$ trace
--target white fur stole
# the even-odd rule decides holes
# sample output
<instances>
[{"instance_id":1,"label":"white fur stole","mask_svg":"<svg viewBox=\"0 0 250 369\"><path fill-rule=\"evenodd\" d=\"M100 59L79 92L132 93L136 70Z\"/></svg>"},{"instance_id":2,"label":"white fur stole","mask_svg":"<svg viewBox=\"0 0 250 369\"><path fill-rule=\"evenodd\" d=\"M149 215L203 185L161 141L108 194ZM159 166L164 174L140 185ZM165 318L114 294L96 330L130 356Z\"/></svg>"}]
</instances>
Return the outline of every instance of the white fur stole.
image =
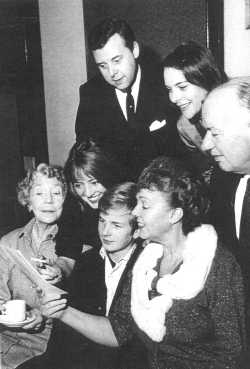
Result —
<instances>
[{"instance_id":1,"label":"white fur stole","mask_svg":"<svg viewBox=\"0 0 250 369\"><path fill-rule=\"evenodd\" d=\"M166 329L165 324L166 314L171 307L174 299L182 299L187 300L196 296L203 288L210 270L217 246L217 235L215 229L210 225L202 225L187 235L183 256L183 263L175 274L168 274L159 279L156 286L157 290L161 295L150 300L148 294L152 284L153 279L157 276L157 272L153 269L156 265L158 260L163 256L163 245L156 243L148 243L139 257L133 269L132 291L131 304L131 311L134 319L139 328L147 334L153 341L161 342L166 333Z\"/></svg>"}]
</instances>

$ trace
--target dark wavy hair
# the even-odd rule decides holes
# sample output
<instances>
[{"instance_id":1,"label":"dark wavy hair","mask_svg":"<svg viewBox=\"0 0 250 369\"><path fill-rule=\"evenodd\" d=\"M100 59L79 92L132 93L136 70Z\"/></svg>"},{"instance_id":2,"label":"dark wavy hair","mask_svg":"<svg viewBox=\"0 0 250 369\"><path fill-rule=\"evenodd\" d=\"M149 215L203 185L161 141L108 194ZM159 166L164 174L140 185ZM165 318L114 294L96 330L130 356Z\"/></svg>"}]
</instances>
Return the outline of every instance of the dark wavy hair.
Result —
<instances>
[{"instance_id":1,"label":"dark wavy hair","mask_svg":"<svg viewBox=\"0 0 250 369\"><path fill-rule=\"evenodd\" d=\"M133 31L130 26L125 20L113 18L106 18L95 26L90 33L88 39L89 48L93 51L104 47L108 40L116 33L120 35L124 40L127 47L131 50L133 50L133 45L135 40L135 36Z\"/></svg>"},{"instance_id":2,"label":"dark wavy hair","mask_svg":"<svg viewBox=\"0 0 250 369\"><path fill-rule=\"evenodd\" d=\"M124 174L122 170L118 164L113 157L100 148L92 139L88 139L79 143L75 143L71 149L64 168L65 175L72 193L75 194L72 184L76 181L76 177L78 173L83 171L85 175L90 176L94 178L99 182L106 188L108 188L116 184L120 183L124 181Z\"/></svg>"},{"instance_id":3,"label":"dark wavy hair","mask_svg":"<svg viewBox=\"0 0 250 369\"><path fill-rule=\"evenodd\" d=\"M170 202L170 206L174 208L181 208L183 211L182 226L183 234L187 234L203 223L209 209L210 202L208 190L202 178L196 176L184 167L183 163L176 159L165 157L160 157L153 160L148 167L145 168L139 178L137 186L137 190L146 189L160 191L166 195L166 200Z\"/></svg>"},{"instance_id":4,"label":"dark wavy hair","mask_svg":"<svg viewBox=\"0 0 250 369\"><path fill-rule=\"evenodd\" d=\"M214 88L223 83L227 81L228 79L224 71L219 68L212 53L208 48L204 47L193 41L189 41L181 44L174 49L163 61L163 68L174 68L182 71L187 81L193 84L203 88L209 92Z\"/></svg>"},{"instance_id":5,"label":"dark wavy hair","mask_svg":"<svg viewBox=\"0 0 250 369\"><path fill-rule=\"evenodd\" d=\"M136 228L137 224L136 217L132 215L132 211L135 207L137 202L136 195L137 191L137 187L135 183L131 182L124 182L126 183L119 184L112 187L105 192L99 202L98 207L100 211L105 212L110 209L116 209L125 208L131 212L131 224L133 228L133 232Z\"/></svg>"},{"instance_id":6,"label":"dark wavy hair","mask_svg":"<svg viewBox=\"0 0 250 369\"><path fill-rule=\"evenodd\" d=\"M24 179L17 183L17 195L19 203L24 206L28 206L30 198L30 192L36 179L39 174L44 176L48 178L56 178L60 184L62 188L63 195L65 198L67 191L67 185L62 166L50 165L44 163L40 163L36 168L28 171Z\"/></svg>"}]
</instances>

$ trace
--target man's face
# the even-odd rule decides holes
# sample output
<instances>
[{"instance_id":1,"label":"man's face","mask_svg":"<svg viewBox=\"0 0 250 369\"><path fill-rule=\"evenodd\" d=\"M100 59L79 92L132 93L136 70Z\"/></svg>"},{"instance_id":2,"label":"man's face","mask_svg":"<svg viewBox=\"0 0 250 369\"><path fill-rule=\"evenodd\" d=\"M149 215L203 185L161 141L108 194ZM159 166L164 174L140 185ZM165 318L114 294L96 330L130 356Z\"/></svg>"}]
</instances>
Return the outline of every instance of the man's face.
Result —
<instances>
[{"instance_id":1,"label":"man's face","mask_svg":"<svg viewBox=\"0 0 250 369\"><path fill-rule=\"evenodd\" d=\"M210 152L214 159L222 170L239 173L250 173L250 111L245 107L241 105L234 89L227 87L228 88L218 89L211 93L205 101L202 108L203 126L206 128L207 132L203 140L202 149Z\"/></svg>"},{"instance_id":2,"label":"man's face","mask_svg":"<svg viewBox=\"0 0 250 369\"><path fill-rule=\"evenodd\" d=\"M123 206L124 207L115 208L107 210L106 212L100 211L98 227L99 234L102 244L102 245L109 254L112 259L114 259L114 257L119 260L121 256L125 254L130 247L133 241L133 227L131 223L133 217L130 210Z\"/></svg>"},{"instance_id":3,"label":"man's face","mask_svg":"<svg viewBox=\"0 0 250 369\"><path fill-rule=\"evenodd\" d=\"M94 50L93 55L96 63L103 77L107 83L111 85L120 90L124 90L128 88L133 83L135 76L137 65L136 59L138 58L139 54L139 48L138 43L134 42L133 50L131 50L126 46L125 41L119 34L114 34L101 49Z\"/></svg>"}]
</instances>

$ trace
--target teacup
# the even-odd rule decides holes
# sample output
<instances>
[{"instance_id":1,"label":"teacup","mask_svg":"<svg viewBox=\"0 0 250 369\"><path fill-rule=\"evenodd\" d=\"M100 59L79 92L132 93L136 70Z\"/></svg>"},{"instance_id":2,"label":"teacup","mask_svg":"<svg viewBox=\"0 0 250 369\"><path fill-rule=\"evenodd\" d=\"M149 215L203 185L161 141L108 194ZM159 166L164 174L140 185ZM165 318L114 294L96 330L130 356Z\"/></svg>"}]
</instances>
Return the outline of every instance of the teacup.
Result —
<instances>
[{"instance_id":1,"label":"teacup","mask_svg":"<svg viewBox=\"0 0 250 369\"><path fill-rule=\"evenodd\" d=\"M18 299L16 300L10 300L4 303L3 305L4 309L2 312L2 313L6 319L7 320L14 323L24 321L26 316L26 304L25 300Z\"/></svg>"}]
</instances>

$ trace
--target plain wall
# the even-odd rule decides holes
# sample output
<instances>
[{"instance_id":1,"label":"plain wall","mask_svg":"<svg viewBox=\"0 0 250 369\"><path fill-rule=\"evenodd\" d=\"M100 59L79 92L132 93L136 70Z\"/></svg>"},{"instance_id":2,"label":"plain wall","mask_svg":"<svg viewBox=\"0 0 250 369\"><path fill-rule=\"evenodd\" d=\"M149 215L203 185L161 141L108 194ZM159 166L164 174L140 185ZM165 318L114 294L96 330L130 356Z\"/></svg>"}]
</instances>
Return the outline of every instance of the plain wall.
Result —
<instances>
[{"instance_id":1,"label":"plain wall","mask_svg":"<svg viewBox=\"0 0 250 369\"><path fill-rule=\"evenodd\" d=\"M245 18L246 7L245 9L246 1L244 0L224 0L224 36L225 66L225 70L229 77L232 77L244 75L250 75L250 29L246 29Z\"/></svg>"},{"instance_id":2,"label":"plain wall","mask_svg":"<svg viewBox=\"0 0 250 369\"><path fill-rule=\"evenodd\" d=\"M127 0L83 0L84 6L84 16L86 33L87 35L92 27L106 17L113 16L126 19L133 29L139 42L156 52L161 59L167 55L170 51L183 41L193 40L206 46L206 4L205 0ZM97 71L89 51L87 60L88 66L88 76L90 77Z\"/></svg>"},{"instance_id":3,"label":"plain wall","mask_svg":"<svg viewBox=\"0 0 250 369\"><path fill-rule=\"evenodd\" d=\"M51 163L60 164L64 164L66 158L69 150L75 140L75 130L74 130L76 114L79 101L79 85L86 81L86 65L85 44L82 0L39 0L39 6L43 70L46 113L49 159Z\"/></svg>"}]
</instances>

